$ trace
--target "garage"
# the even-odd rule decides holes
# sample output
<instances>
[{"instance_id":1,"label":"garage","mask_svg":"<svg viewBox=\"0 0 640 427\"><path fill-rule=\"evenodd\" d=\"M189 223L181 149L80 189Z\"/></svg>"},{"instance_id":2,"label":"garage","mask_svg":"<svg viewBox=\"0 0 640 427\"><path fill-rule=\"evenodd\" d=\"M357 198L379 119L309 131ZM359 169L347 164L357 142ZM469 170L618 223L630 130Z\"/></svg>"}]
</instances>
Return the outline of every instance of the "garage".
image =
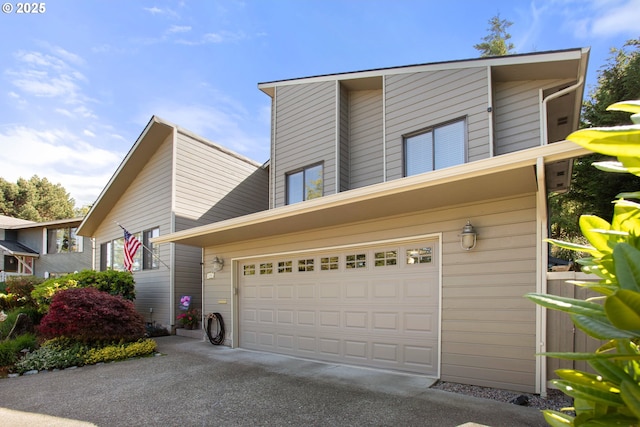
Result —
<instances>
[{"instance_id":1,"label":"garage","mask_svg":"<svg viewBox=\"0 0 640 427\"><path fill-rule=\"evenodd\" d=\"M438 239L314 251L238 260L238 280L239 346L246 349L258 350L324 361L438 376L439 358L439 309L440 299L439 270L440 262Z\"/></svg>"}]
</instances>

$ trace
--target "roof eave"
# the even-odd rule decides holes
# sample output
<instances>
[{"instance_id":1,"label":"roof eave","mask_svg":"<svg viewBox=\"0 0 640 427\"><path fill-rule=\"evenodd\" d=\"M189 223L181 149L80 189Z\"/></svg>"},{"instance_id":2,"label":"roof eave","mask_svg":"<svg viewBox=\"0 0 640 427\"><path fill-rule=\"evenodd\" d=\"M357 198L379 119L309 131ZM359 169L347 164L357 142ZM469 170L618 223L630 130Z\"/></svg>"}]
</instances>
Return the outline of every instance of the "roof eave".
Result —
<instances>
[{"instance_id":1,"label":"roof eave","mask_svg":"<svg viewBox=\"0 0 640 427\"><path fill-rule=\"evenodd\" d=\"M542 157L546 163L586 155L588 151L569 141L561 141L553 144L520 151L449 168L369 186L323 197L292 205L285 206L161 236L153 239L154 243L167 243L171 242L202 246L208 241L215 241L215 235L246 229L252 229L259 226L265 235L277 235L277 227L271 227L279 221L288 221L295 218L302 218L322 212L325 217L331 217L333 212L341 211L350 206L364 205L374 200L380 202L386 199L390 200L399 193L410 194L418 190L432 188L459 187L460 183L494 174L527 168L535 165L538 158ZM305 226L309 229L318 228L313 221L307 221ZM380 212L368 213L363 215L372 215L371 219ZM358 219L365 219L362 214L358 214Z\"/></svg>"}]
</instances>

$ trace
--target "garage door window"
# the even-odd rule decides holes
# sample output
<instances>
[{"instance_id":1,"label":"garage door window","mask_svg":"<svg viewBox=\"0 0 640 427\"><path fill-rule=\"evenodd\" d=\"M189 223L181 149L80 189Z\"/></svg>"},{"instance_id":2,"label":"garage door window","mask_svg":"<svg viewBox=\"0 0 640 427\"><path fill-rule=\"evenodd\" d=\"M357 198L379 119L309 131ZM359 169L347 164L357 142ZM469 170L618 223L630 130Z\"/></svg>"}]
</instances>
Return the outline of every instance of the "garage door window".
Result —
<instances>
[{"instance_id":1,"label":"garage door window","mask_svg":"<svg viewBox=\"0 0 640 427\"><path fill-rule=\"evenodd\" d=\"M359 254L347 255L346 258L346 268L349 269L366 268L366 254L362 253L364 254Z\"/></svg>"},{"instance_id":2,"label":"garage door window","mask_svg":"<svg viewBox=\"0 0 640 427\"><path fill-rule=\"evenodd\" d=\"M305 272L314 271L314 259L300 259L302 260L298 260L298 271L301 272Z\"/></svg>"},{"instance_id":3,"label":"garage door window","mask_svg":"<svg viewBox=\"0 0 640 427\"><path fill-rule=\"evenodd\" d=\"M337 256L333 256L331 257L322 257L321 260L321 271L338 270L339 268L339 257Z\"/></svg>"},{"instance_id":4,"label":"garage door window","mask_svg":"<svg viewBox=\"0 0 640 427\"><path fill-rule=\"evenodd\" d=\"M290 273L293 271L292 268L292 261L280 261L278 264L278 273Z\"/></svg>"},{"instance_id":5,"label":"garage door window","mask_svg":"<svg viewBox=\"0 0 640 427\"><path fill-rule=\"evenodd\" d=\"M387 266L397 265L398 250L391 250L393 251L375 252L374 257L374 264L376 267Z\"/></svg>"},{"instance_id":6,"label":"garage door window","mask_svg":"<svg viewBox=\"0 0 640 427\"><path fill-rule=\"evenodd\" d=\"M425 248L408 249L406 252L407 260L407 264L423 264L432 262L432 247L423 247Z\"/></svg>"},{"instance_id":7,"label":"garage door window","mask_svg":"<svg viewBox=\"0 0 640 427\"><path fill-rule=\"evenodd\" d=\"M250 276L255 275L255 265L253 264L249 265L244 265L243 268L243 275L246 276Z\"/></svg>"},{"instance_id":8,"label":"garage door window","mask_svg":"<svg viewBox=\"0 0 640 427\"><path fill-rule=\"evenodd\" d=\"M260 266L260 273L261 275L268 274L272 274L273 272L273 263L269 262L270 263L261 263Z\"/></svg>"}]
</instances>

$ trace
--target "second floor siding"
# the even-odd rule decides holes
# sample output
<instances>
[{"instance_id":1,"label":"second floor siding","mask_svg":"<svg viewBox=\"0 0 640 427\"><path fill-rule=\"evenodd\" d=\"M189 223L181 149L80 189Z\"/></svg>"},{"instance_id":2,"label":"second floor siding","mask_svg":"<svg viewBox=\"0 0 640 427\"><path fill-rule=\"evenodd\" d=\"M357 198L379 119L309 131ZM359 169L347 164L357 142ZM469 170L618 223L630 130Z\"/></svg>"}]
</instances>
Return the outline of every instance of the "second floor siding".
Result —
<instances>
[{"instance_id":1,"label":"second floor siding","mask_svg":"<svg viewBox=\"0 0 640 427\"><path fill-rule=\"evenodd\" d=\"M387 180L404 177L404 141L403 137L407 134L458 119L466 119L467 134L466 157L467 162L489 157L488 137L489 133L487 108L489 104L487 68L469 68L471 69L447 70L407 74L386 75L385 94L387 163Z\"/></svg>"},{"instance_id":2,"label":"second floor siding","mask_svg":"<svg viewBox=\"0 0 640 427\"><path fill-rule=\"evenodd\" d=\"M276 143L272 161L272 170L275 183L275 206L283 206L286 202L286 175L301 168L321 162L323 166L323 195L335 193L336 179L336 110L337 86L335 81L329 81L302 85L285 86L278 88L276 107L275 128Z\"/></svg>"}]
</instances>

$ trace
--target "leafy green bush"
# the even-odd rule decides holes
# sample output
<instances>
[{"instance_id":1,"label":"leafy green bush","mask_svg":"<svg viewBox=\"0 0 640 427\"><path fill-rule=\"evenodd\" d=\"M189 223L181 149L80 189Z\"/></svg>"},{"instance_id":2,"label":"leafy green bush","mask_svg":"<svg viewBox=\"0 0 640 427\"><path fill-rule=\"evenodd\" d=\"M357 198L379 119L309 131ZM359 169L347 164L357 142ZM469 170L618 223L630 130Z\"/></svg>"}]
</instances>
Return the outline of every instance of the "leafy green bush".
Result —
<instances>
[{"instance_id":1,"label":"leafy green bush","mask_svg":"<svg viewBox=\"0 0 640 427\"><path fill-rule=\"evenodd\" d=\"M88 350L84 360L86 364L92 364L111 361L122 360L135 357L147 356L155 351L156 347L156 342L151 339L142 339L138 341L130 343L123 343L110 345L100 348L93 348Z\"/></svg>"},{"instance_id":2,"label":"leafy green bush","mask_svg":"<svg viewBox=\"0 0 640 427\"><path fill-rule=\"evenodd\" d=\"M84 363L84 356L88 349L86 346L78 342L62 338L64 339L54 339L47 341L38 349L28 354L22 359L17 362L14 367L14 371L21 374L31 370L38 370L61 369L73 366L82 366Z\"/></svg>"},{"instance_id":3,"label":"leafy green bush","mask_svg":"<svg viewBox=\"0 0 640 427\"><path fill-rule=\"evenodd\" d=\"M575 360L586 360L598 375L566 368L555 372L561 378L551 382L574 399L575 416L556 411L544 411L546 421L553 426L640 426L640 204L625 199L640 199L640 192L618 194L611 223L592 215L580 216L580 228L590 245L581 245L557 241L550 242L567 249L588 253L590 257L578 260L584 272L594 274L601 279L598 283L574 281L574 285L585 287L599 293L600 297L584 300L541 294L527 294L528 298L541 306L569 313L574 324L589 335L606 343L593 353L545 353L546 356ZM631 117L635 125L607 128L586 129L573 133L567 138L593 151L618 158L618 162L600 162L595 167L612 172L629 172L640 177L640 100L615 104L609 108L636 113Z\"/></svg>"},{"instance_id":4,"label":"leafy green bush","mask_svg":"<svg viewBox=\"0 0 640 427\"><path fill-rule=\"evenodd\" d=\"M35 303L32 298L31 294L35 287L36 286L43 282L44 279L34 276L9 276L6 281L5 293L10 293L15 295L18 302L18 306L34 305Z\"/></svg>"},{"instance_id":5,"label":"leafy green bush","mask_svg":"<svg viewBox=\"0 0 640 427\"><path fill-rule=\"evenodd\" d=\"M20 352L24 349L31 351L37 347L36 335L32 334L23 334L15 339L6 341L0 341L0 366L9 366L14 364L19 358Z\"/></svg>"},{"instance_id":6,"label":"leafy green bush","mask_svg":"<svg viewBox=\"0 0 640 427\"><path fill-rule=\"evenodd\" d=\"M145 335L144 318L136 311L133 303L119 296L114 296L93 288L78 288L63 290L54 295L49 311L43 318L38 329L41 336L48 339L61 336L88 343L123 340L127 342L136 341Z\"/></svg>"},{"instance_id":7,"label":"leafy green bush","mask_svg":"<svg viewBox=\"0 0 640 427\"><path fill-rule=\"evenodd\" d=\"M0 322L0 339L4 339L8 336L16 321L16 319L20 313L25 313L31 320L33 325L37 325L40 321L42 316L37 311L34 307L30 306L26 306L11 310L5 313L7 317L4 322Z\"/></svg>"},{"instance_id":8,"label":"leafy green bush","mask_svg":"<svg viewBox=\"0 0 640 427\"><path fill-rule=\"evenodd\" d=\"M104 271L84 270L83 271L63 276L64 277L49 279L36 286L31 295L38 307L40 313L47 313L53 297L56 293L62 290L74 288L94 288L112 295L118 295L132 302L135 298L135 283L131 273L111 270Z\"/></svg>"}]
</instances>

